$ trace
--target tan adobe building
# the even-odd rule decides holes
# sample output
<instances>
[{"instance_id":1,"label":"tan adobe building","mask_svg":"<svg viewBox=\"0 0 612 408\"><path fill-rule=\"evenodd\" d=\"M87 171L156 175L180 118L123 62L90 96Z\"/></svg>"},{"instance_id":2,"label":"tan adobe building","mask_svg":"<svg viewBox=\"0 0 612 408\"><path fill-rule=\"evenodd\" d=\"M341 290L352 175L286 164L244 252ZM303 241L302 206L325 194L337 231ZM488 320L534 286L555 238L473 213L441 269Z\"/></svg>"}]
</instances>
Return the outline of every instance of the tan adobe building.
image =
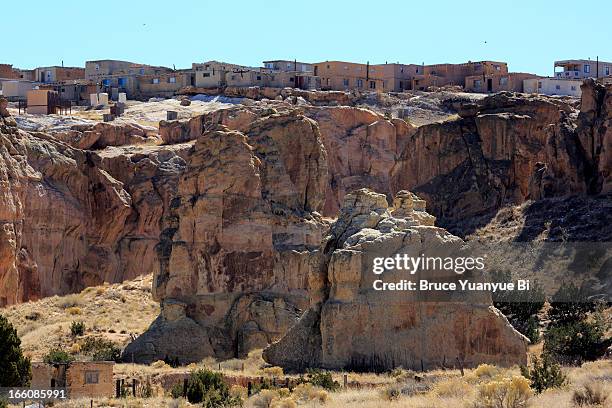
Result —
<instances>
[{"instance_id":1,"label":"tan adobe building","mask_svg":"<svg viewBox=\"0 0 612 408\"><path fill-rule=\"evenodd\" d=\"M264 61L263 63L266 70L274 71L289 72L313 72L314 68L313 64L295 61L285 60L271 60L269 61Z\"/></svg>"},{"instance_id":2,"label":"tan adobe building","mask_svg":"<svg viewBox=\"0 0 612 408\"><path fill-rule=\"evenodd\" d=\"M601 78L612 77L612 62L597 61L589 60L577 59L575 60L570 60L554 61L554 77L560 79L574 79L597 78ZM557 68L562 68L562 70L558 72Z\"/></svg>"},{"instance_id":3,"label":"tan adobe building","mask_svg":"<svg viewBox=\"0 0 612 408\"><path fill-rule=\"evenodd\" d=\"M379 64L373 65L340 61L327 61L314 64L314 75L320 77L321 89L326 90L348 90L352 89L376 91L379 92L402 92L400 91L411 89L411 78L418 73L420 68L418 65L392 64Z\"/></svg>"},{"instance_id":4,"label":"tan adobe building","mask_svg":"<svg viewBox=\"0 0 612 408\"><path fill-rule=\"evenodd\" d=\"M165 67L160 67L117 60L86 61L85 75L87 79L100 86L102 90L110 95L112 100L117 100L119 93L125 93L129 99L140 99L152 96L159 96L155 94L149 94L154 88L159 88L162 93L176 86L175 84L182 82L175 70ZM140 84L145 85L142 92L140 87Z\"/></svg>"},{"instance_id":5,"label":"tan adobe building","mask_svg":"<svg viewBox=\"0 0 612 408\"><path fill-rule=\"evenodd\" d=\"M13 68L14 67L10 64L0 64L0 79L19 79L19 76L17 70Z\"/></svg>"},{"instance_id":6,"label":"tan adobe building","mask_svg":"<svg viewBox=\"0 0 612 408\"><path fill-rule=\"evenodd\" d=\"M137 77L137 90L136 92L140 98L163 97L172 97L182 88L188 86L192 86L195 84L193 71L189 70L178 70L178 71L155 74L142 75Z\"/></svg>"},{"instance_id":7,"label":"tan adobe building","mask_svg":"<svg viewBox=\"0 0 612 408\"><path fill-rule=\"evenodd\" d=\"M249 70L249 68L234 64L232 64L216 61L209 61L202 63L192 63L192 69L194 72L194 81L196 87L207 88L214 88L227 86L227 74L231 72L239 72Z\"/></svg>"},{"instance_id":8,"label":"tan adobe building","mask_svg":"<svg viewBox=\"0 0 612 408\"><path fill-rule=\"evenodd\" d=\"M487 93L492 93L504 91L519 92L524 92L523 84L524 80L534 78L539 78L538 75L527 73L494 73L492 74L488 74L469 76L465 78L465 90L470 92Z\"/></svg>"},{"instance_id":9,"label":"tan adobe building","mask_svg":"<svg viewBox=\"0 0 612 408\"><path fill-rule=\"evenodd\" d=\"M524 93L532 93L548 95L570 96L581 97L581 86L584 80L582 79L549 78L531 78L523 81Z\"/></svg>"},{"instance_id":10,"label":"tan adobe building","mask_svg":"<svg viewBox=\"0 0 612 408\"><path fill-rule=\"evenodd\" d=\"M425 90L430 87L438 87L452 85L466 87L465 78L480 75L499 75L508 74L507 62L485 61L473 62L469 62L460 64L444 64L422 65L421 73L413 77L412 84L412 89L419 90Z\"/></svg>"},{"instance_id":11,"label":"tan adobe building","mask_svg":"<svg viewBox=\"0 0 612 408\"><path fill-rule=\"evenodd\" d=\"M114 397L113 370L114 362L105 362L78 362L53 364L41 363L32 363L32 373L31 388L39 389L60 388L66 388L68 397L72 399L81 398L91 398Z\"/></svg>"},{"instance_id":12,"label":"tan adobe building","mask_svg":"<svg viewBox=\"0 0 612 408\"><path fill-rule=\"evenodd\" d=\"M39 67L34 70L34 75L35 81L43 83L50 83L74 80L85 79L85 68L71 67L51 66L53 67Z\"/></svg>"},{"instance_id":13,"label":"tan adobe building","mask_svg":"<svg viewBox=\"0 0 612 408\"><path fill-rule=\"evenodd\" d=\"M35 88L35 83L31 81L24 80L18 79L0 80L0 88L2 91L2 95L10 101L23 99L27 97L27 92Z\"/></svg>"}]
</instances>

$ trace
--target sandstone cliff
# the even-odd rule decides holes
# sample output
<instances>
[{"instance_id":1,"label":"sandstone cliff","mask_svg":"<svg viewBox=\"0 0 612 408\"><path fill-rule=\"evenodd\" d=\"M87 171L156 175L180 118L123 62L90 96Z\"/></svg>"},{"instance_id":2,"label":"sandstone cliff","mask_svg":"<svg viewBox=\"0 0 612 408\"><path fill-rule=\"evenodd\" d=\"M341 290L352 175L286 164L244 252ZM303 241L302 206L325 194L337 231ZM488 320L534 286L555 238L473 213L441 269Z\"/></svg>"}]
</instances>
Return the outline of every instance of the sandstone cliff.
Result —
<instances>
[{"instance_id":1,"label":"sandstone cliff","mask_svg":"<svg viewBox=\"0 0 612 408\"><path fill-rule=\"evenodd\" d=\"M331 227L330 235L323 242L320 249L324 259L322 270L324 286L322 299L313 305L282 339L264 350L264 359L271 364L298 371L311 367L356 370L386 370L399 366L414 369L427 369L446 366L475 366L481 363L493 363L506 366L526 363L527 340L512 328L505 317L491 305L486 296L454 293L444 299L428 299L429 293L382 291L373 290L372 282L379 277L372 272L373 258L378 257L393 257L397 254L407 254L412 257L427 256L454 257L465 255L467 250L462 240L433 225L433 217L424 212L425 203L409 193L401 192L396 199L393 208L388 208L385 196L363 189L345 196L339 218ZM415 277L432 280L443 277L444 271L432 270ZM408 277L405 271L385 272L385 280Z\"/></svg>"}]
</instances>

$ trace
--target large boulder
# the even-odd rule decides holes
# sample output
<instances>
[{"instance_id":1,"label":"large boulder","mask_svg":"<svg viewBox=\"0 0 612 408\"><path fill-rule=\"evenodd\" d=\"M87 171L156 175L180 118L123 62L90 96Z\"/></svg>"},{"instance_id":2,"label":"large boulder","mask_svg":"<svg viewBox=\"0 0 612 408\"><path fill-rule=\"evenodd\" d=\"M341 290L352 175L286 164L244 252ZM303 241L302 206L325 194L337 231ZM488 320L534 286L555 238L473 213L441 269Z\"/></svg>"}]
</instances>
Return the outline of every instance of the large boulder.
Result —
<instances>
[{"instance_id":1,"label":"large boulder","mask_svg":"<svg viewBox=\"0 0 612 408\"><path fill-rule=\"evenodd\" d=\"M526 363L528 340L514 329L500 312L492 306L487 294L453 292L445 295L402 291L374 290L374 279L395 282L409 277L405 271L386 271L383 279L373 273L372 266L376 257L392 258L398 255L450 258L463 257L470 253L463 240L433 225L434 219L424 211L424 202L412 194L403 191L397 196L393 206L388 208L385 196L363 188L345 196L339 219L331 226L330 234L322 244L324 282L323 295L282 338L264 350L264 358L268 363L299 371L313 367L354 370L386 370L400 366L413 369L427 369L452 366L472 367L484 362L507 366ZM441 269L418 271L413 280L426 279L433 281L443 279L453 280L456 276Z\"/></svg>"}]
</instances>

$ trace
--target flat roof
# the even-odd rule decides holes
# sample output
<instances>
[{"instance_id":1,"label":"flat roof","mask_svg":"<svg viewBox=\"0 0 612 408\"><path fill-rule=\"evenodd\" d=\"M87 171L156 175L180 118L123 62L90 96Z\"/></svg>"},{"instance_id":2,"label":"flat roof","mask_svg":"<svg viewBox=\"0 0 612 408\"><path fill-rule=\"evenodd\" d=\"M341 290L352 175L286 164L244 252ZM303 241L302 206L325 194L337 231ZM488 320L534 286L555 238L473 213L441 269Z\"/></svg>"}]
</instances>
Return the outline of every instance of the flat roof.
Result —
<instances>
[{"instance_id":1,"label":"flat roof","mask_svg":"<svg viewBox=\"0 0 612 408\"><path fill-rule=\"evenodd\" d=\"M555 65L560 64L580 64L589 63L612 64L612 62L607 62L602 60L596 61L598 60L582 59L572 59L568 60L559 60L554 62Z\"/></svg>"}]
</instances>

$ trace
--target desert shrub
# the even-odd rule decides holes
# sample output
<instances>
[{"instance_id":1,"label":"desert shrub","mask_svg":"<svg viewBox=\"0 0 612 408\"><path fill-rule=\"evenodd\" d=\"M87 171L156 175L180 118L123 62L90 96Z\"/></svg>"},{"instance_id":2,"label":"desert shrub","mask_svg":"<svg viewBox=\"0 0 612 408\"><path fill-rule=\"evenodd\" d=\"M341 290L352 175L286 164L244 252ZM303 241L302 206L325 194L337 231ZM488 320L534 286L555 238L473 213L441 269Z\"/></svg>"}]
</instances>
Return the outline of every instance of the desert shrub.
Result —
<instances>
[{"instance_id":1,"label":"desert shrub","mask_svg":"<svg viewBox=\"0 0 612 408\"><path fill-rule=\"evenodd\" d=\"M43 358L44 363L69 363L74 361L74 357L64 350L57 348L52 348Z\"/></svg>"},{"instance_id":2,"label":"desert shrub","mask_svg":"<svg viewBox=\"0 0 612 408\"><path fill-rule=\"evenodd\" d=\"M575 390L573 394L572 400L576 406L603 406L606 401L608 397L608 393L604 389L601 383L587 383L580 389Z\"/></svg>"},{"instance_id":3,"label":"desert shrub","mask_svg":"<svg viewBox=\"0 0 612 408\"><path fill-rule=\"evenodd\" d=\"M4 316L0 315L0 387L19 387L26 386L30 383L31 377L31 367L30 360L22 355L21 342L14 327Z\"/></svg>"},{"instance_id":4,"label":"desert shrub","mask_svg":"<svg viewBox=\"0 0 612 408\"><path fill-rule=\"evenodd\" d=\"M274 401L279 400L280 398L279 393L273 390L265 389L262 390L253 397L251 401L252 405L256 408L271 408Z\"/></svg>"},{"instance_id":5,"label":"desert shrub","mask_svg":"<svg viewBox=\"0 0 612 408\"><path fill-rule=\"evenodd\" d=\"M8 408L8 401L4 396L0 396L0 408Z\"/></svg>"},{"instance_id":6,"label":"desert shrub","mask_svg":"<svg viewBox=\"0 0 612 408\"><path fill-rule=\"evenodd\" d=\"M275 367L267 367L263 369L264 374L268 375L270 377L281 377L284 375L283 370L281 367L273 366Z\"/></svg>"},{"instance_id":7,"label":"desert shrub","mask_svg":"<svg viewBox=\"0 0 612 408\"><path fill-rule=\"evenodd\" d=\"M477 408L522 408L527 406L527 402L533 393L526 378L522 376L514 376L511 378L504 378L490 381L486 383L482 384L478 387L478 394L474 406Z\"/></svg>"},{"instance_id":8,"label":"desert shrub","mask_svg":"<svg viewBox=\"0 0 612 408\"><path fill-rule=\"evenodd\" d=\"M398 399L401 397L402 393L401 387L397 384L393 384L386 386L381 392L382 398L385 400L389 401L393 401Z\"/></svg>"},{"instance_id":9,"label":"desert shrub","mask_svg":"<svg viewBox=\"0 0 612 408\"><path fill-rule=\"evenodd\" d=\"M184 391L183 384L181 383L176 383L171 389L170 391L170 395L174 398L179 398L183 397L183 389Z\"/></svg>"},{"instance_id":10,"label":"desert shrub","mask_svg":"<svg viewBox=\"0 0 612 408\"><path fill-rule=\"evenodd\" d=\"M600 316L595 316L593 319L568 322L550 327L545 334L543 352L557 361L567 364L580 364L585 361L593 361L604 355L612 340L605 338L606 325Z\"/></svg>"},{"instance_id":11,"label":"desert shrub","mask_svg":"<svg viewBox=\"0 0 612 408\"><path fill-rule=\"evenodd\" d=\"M81 352L81 347L79 343L74 343L70 346L69 350L70 354L77 354Z\"/></svg>"},{"instance_id":12,"label":"desert shrub","mask_svg":"<svg viewBox=\"0 0 612 408\"><path fill-rule=\"evenodd\" d=\"M84 322L80 321L72 321L70 328L72 336L81 336L84 334L85 330L85 326Z\"/></svg>"},{"instance_id":13,"label":"desert shrub","mask_svg":"<svg viewBox=\"0 0 612 408\"><path fill-rule=\"evenodd\" d=\"M248 392L247 388L239 385L233 385L232 387L231 385L229 392L231 397L239 397L240 399L244 399L248 398Z\"/></svg>"},{"instance_id":14,"label":"desert shrub","mask_svg":"<svg viewBox=\"0 0 612 408\"><path fill-rule=\"evenodd\" d=\"M83 301L81 296L78 294L73 294L65 296L59 300L58 306L63 309L67 309L81 306Z\"/></svg>"},{"instance_id":15,"label":"desert shrub","mask_svg":"<svg viewBox=\"0 0 612 408\"><path fill-rule=\"evenodd\" d=\"M282 399L273 401L271 407L272 408L297 408L297 404L293 399L289 398L284 398Z\"/></svg>"},{"instance_id":16,"label":"desert shrub","mask_svg":"<svg viewBox=\"0 0 612 408\"><path fill-rule=\"evenodd\" d=\"M187 398L190 403L202 403L203 406L211 408L216 407L223 407L240 406L243 400L239 397L230 396L229 387L224 383L222 374L205 369L200 369L192 373L188 381L187 388Z\"/></svg>"},{"instance_id":17,"label":"desert shrub","mask_svg":"<svg viewBox=\"0 0 612 408\"><path fill-rule=\"evenodd\" d=\"M397 382L401 382L414 377L415 373L411 370L406 370L401 367L397 367L388 372L389 376L396 379Z\"/></svg>"},{"instance_id":18,"label":"desert shrub","mask_svg":"<svg viewBox=\"0 0 612 408\"><path fill-rule=\"evenodd\" d=\"M340 384L336 381L333 380L331 373L316 369L308 370L307 377L307 381L314 386L319 387L331 391L335 391L340 388Z\"/></svg>"},{"instance_id":19,"label":"desert shrub","mask_svg":"<svg viewBox=\"0 0 612 408\"><path fill-rule=\"evenodd\" d=\"M585 286L578 287L572 282L563 282L550 301L550 308L548 311L548 316L552 326L555 326L578 321L584 319L591 312L595 311L597 304L593 299L591 291Z\"/></svg>"},{"instance_id":20,"label":"desert shrub","mask_svg":"<svg viewBox=\"0 0 612 408\"><path fill-rule=\"evenodd\" d=\"M139 383L136 392L138 397L141 398L151 398L153 395L153 388L150 382L148 381L147 381L143 383Z\"/></svg>"},{"instance_id":21,"label":"desert shrub","mask_svg":"<svg viewBox=\"0 0 612 408\"><path fill-rule=\"evenodd\" d=\"M162 360L158 360L152 363L151 362L151 367L155 368L156 369L161 369L166 368L169 366Z\"/></svg>"},{"instance_id":22,"label":"desert shrub","mask_svg":"<svg viewBox=\"0 0 612 408\"><path fill-rule=\"evenodd\" d=\"M120 347L115 343L106 339L98 337L87 337L81 347L82 352L87 355L91 356L93 361L113 361L118 362L120 361L121 351Z\"/></svg>"},{"instance_id":23,"label":"desert shrub","mask_svg":"<svg viewBox=\"0 0 612 408\"><path fill-rule=\"evenodd\" d=\"M534 356L533 355L531 367L521 367L521 374L529 380L532 389L533 389L538 393L540 393L547 389L561 387L566 383L566 377L563 373L560 366L553 359L546 355L544 355L541 359Z\"/></svg>"},{"instance_id":24,"label":"desert shrub","mask_svg":"<svg viewBox=\"0 0 612 408\"><path fill-rule=\"evenodd\" d=\"M474 375L479 378L481 378L486 377L491 378L495 376L499 373L499 369L496 367L492 365L486 364L480 364L474 371Z\"/></svg>"},{"instance_id":25,"label":"desert shrub","mask_svg":"<svg viewBox=\"0 0 612 408\"><path fill-rule=\"evenodd\" d=\"M438 381L435 383L432 390L435 395L442 398L460 398L470 394L474 388L462 378L456 377Z\"/></svg>"},{"instance_id":26,"label":"desert shrub","mask_svg":"<svg viewBox=\"0 0 612 408\"><path fill-rule=\"evenodd\" d=\"M66 309L67 313L74 316L75 315L81 315L82 313L82 311L80 307L74 306Z\"/></svg>"}]
</instances>

